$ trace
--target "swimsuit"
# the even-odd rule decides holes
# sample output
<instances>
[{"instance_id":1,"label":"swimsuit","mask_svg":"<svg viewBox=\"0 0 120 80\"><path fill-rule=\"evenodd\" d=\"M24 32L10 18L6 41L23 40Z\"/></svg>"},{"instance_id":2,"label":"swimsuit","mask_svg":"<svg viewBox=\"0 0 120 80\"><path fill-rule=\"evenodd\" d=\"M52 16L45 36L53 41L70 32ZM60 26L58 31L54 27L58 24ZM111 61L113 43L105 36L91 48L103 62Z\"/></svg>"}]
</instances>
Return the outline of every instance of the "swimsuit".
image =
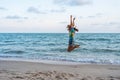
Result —
<instances>
[{"instance_id":1,"label":"swimsuit","mask_svg":"<svg viewBox=\"0 0 120 80\"><path fill-rule=\"evenodd\" d=\"M74 44L74 36L75 32L74 28L71 28L69 32L69 46L73 46Z\"/></svg>"}]
</instances>

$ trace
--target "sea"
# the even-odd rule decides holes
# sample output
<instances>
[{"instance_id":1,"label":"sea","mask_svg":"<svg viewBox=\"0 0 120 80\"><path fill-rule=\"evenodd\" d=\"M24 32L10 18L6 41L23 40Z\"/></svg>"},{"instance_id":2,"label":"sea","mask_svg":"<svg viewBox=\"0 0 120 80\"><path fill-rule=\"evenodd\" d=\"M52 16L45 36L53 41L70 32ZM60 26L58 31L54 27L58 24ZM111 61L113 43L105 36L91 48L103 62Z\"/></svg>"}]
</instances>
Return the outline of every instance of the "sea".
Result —
<instances>
[{"instance_id":1,"label":"sea","mask_svg":"<svg viewBox=\"0 0 120 80\"><path fill-rule=\"evenodd\" d=\"M76 33L75 36L74 40L75 44L79 44L81 48L77 48L72 51L73 52L67 52L69 36L68 37L68 33L0 33L0 60L19 60L42 61L40 60L45 61L43 60L51 61L70 62L90 64L116 64L120 65L120 33Z\"/></svg>"}]
</instances>

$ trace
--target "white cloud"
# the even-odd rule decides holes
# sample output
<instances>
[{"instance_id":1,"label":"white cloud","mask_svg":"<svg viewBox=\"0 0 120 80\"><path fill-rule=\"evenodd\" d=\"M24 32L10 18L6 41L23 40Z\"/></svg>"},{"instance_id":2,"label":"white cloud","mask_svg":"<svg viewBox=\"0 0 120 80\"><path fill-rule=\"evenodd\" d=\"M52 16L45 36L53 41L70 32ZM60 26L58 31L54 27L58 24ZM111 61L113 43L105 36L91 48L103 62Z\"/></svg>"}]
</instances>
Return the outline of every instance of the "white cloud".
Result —
<instances>
[{"instance_id":1,"label":"white cloud","mask_svg":"<svg viewBox=\"0 0 120 80\"><path fill-rule=\"evenodd\" d=\"M92 3L92 0L54 0L54 3L57 4L65 5L74 6L87 5Z\"/></svg>"},{"instance_id":2,"label":"white cloud","mask_svg":"<svg viewBox=\"0 0 120 80\"><path fill-rule=\"evenodd\" d=\"M6 16L5 19L28 19L28 17L23 17L15 15L11 15L13 16Z\"/></svg>"},{"instance_id":3,"label":"white cloud","mask_svg":"<svg viewBox=\"0 0 120 80\"><path fill-rule=\"evenodd\" d=\"M46 14L46 12L40 11L38 8L34 7L29 7L27 10L27 12L39 14Z\"/></svg>"},{"instance_id":4,"label":"white cloud","mask_svg":"<svg viewBox=\"0 0 120 80\"><path fill-rule=\"evenodd\" d=\"M61 9L51 9L50 12L59 13L65 12L67 10L63 8L59 8Z\"/></svg>"},{"instance_id":5,"label":"white cloud","mask_svg":"<svg viewBox=\"0 0 120 80\"><path fill-rule=\"evenodd\" d=\"M2 7L0 7L0 10L8 10L6 8Z\"/></svg>"},{"instance_id":6,"label":"white cloud","mask_svg":"<svg viewBox=\"0 0 120 80\"><path fill-rule=\"evenodd\" d=\"M103 23L98 23L92 24L90 25L97 26L109 26L107 27L114 26L120 26L120 23L118 22L105 22Z\"/></svg>"}]
</instances>

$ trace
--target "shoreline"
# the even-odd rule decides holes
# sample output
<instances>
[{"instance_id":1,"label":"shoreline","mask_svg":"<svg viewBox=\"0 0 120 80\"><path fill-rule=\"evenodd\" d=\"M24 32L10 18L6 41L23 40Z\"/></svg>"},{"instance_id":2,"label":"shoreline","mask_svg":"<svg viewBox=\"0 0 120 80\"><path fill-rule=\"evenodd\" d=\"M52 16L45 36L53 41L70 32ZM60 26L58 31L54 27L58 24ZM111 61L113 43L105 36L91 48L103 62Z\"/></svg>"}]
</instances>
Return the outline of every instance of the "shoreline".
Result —
<instances>
[{"instance_id":1,"label":"shoreline","mask_svg":"<svg viewBox=\"0 0 120 80\"><path fill-rule=\"evenodd\" d=\"M40 60L42 59L37 60L33 59L34 60L30 59L19 59L11 58L13 59L9 58L0 58L0 61L16 61L20 62L18 61L23 62L29 62L38 63L51 64L64 65L116 65L120 66L120 64L116 64L114 63L115 64L111 63L91 63L85 62L87 63L79 62L65 61L59 61L55 60L57 61L53 60Z\"/></svg>"},{"instance_id":2,"label":"shoreline","mask_svg":"<svg viewBox=\"0 0 120 80\"><path fill-rule=\"evenodd\" d=\"M68 65L52 64L37 62L32 62L18 61L14 61L0 60L0 80L21 80L19 79L24 80L120 80L120 65L101 65L99 64L100 65L94 64L82 64Z\"/></svg>"},{"instance_id":3,"label":"shoreline","mask_svg":"<svg viewBox=\"0 0 120 80\"><path fill-rule=\"evenodd\" d=\"M13 61L20 62L24 62L37 63L49 64L53 65L51 64L56 65L77 65L81 64L81 65L86 63L71 62L67 61L60 61L46 60L35 60L23 59L25 60L19 59L0 59L0 61L11 61L15 62ZM88 62L88 64L89 64L89 63Z\"/></svg>"}]
</instances>

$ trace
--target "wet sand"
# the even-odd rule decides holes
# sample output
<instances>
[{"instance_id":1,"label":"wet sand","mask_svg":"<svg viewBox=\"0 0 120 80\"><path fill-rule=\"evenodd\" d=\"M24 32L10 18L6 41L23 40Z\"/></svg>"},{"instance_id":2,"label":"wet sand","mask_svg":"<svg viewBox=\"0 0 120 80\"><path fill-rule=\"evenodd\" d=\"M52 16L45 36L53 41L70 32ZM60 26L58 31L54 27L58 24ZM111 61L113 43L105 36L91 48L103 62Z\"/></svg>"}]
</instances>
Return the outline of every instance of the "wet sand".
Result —
<instances>
[{"instance_id":1,"label":"wet sand","mask_svg":"<svg viewBox=\"0 0 120 80\"><path fill-rule=\"evenodd\" d=\"M32 62L18 61L12 61L0 60L0 80L120 80L120 65L106 65L90 64L70 64L72 65L64 64L53 64L45 63L39 62L41 63L36 62Z\"/></svg>"}]
</instances>

